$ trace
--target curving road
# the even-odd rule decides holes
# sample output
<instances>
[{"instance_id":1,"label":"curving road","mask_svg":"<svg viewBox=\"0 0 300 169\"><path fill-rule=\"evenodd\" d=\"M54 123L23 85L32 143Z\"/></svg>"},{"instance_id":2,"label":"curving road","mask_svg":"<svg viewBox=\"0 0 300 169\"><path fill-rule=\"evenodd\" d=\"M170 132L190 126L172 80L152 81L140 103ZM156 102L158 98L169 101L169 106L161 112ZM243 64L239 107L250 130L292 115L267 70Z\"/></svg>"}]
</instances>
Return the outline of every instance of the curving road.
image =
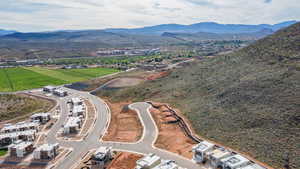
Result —
<instances>
[{"instance_id":1,"label":"curving road","mask_svg":"<svg viewBox=\"0 0 300 169\"><path fill-rule=\"evenodd\" d=\"M137 111L144 127L144 131L141 140L135 143L130 143L108 142L99 141L103 134L105 133L110 116L110 111L108 107L105 102L98 97L86 92L82 92L75 90L64 88L64 89L77 96L86 98L90 100L95 106L98 117L96 120L95 125L93 129L86 138L82 141L71 141L59 140L55 137L57 132L66 121L68 108L66 103L70 96L63 98L59 99L59 104L61 108L60 118L51 129L47 136L47 141L50 143L54 143L58 142L62 146L74 149L65 159L55 166L55 168L60 169L72 168L76 166L81 159L90 149L94 149L103 146L110 146L114 148L112 149L123 151L135 152L143 154L154 153L165 159L175 160L177 164L183 167L190 169L198 169L202 167L194 163L190 160L173 153L159 149L155 148L153 145L158 135L158 131L154 121L149 111L151 105L147 103L143 102L135 103L130 105L130 108Z\"/></svg>"}]
</instances>

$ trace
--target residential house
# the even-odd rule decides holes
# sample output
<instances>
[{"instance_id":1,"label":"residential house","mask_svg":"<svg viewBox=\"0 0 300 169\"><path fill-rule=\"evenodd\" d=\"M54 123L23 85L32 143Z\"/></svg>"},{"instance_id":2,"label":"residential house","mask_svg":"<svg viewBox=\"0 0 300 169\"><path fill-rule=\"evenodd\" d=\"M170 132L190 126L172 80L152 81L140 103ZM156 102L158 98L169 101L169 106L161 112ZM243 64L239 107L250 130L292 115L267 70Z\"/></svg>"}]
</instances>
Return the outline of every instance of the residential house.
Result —
<instances>
[{"instance_id":1,"label":"residential house","mask_svg":"<svg viewBox=\"0 0 300 169\"><path fill-rule=\"evenodd\" d=\"M238 154L231 156L223 159L221 160L222 166L223 169L236 169L244 167L249 165L250 164L251 164L250 160L249 160L246 158Z\"/></svg>"},{"instance_id":2,"label":"residential house","mask_svg":"<svg viewBox=\"0 0 300 169\"><path fill-rule=\"evenodd\" d=\"M192 152L194 153L193 158L194 161L198 163L204 163L207 159L207 154L208 152L213 150L215 146L214 144L206 141L204 141L200 143L193 147Z\"/></svg>"},{"instance_id":3,"label":"residential house","mask_svg":"<svg viewBox=\"0 0 300 169\"><path fill-rule=\"evenodd\" d=\"M81 127L82 119L82 117L78 116L80 117L69 117L68 121L67 122L64 126L63 129L63 133L66 134L76 134Z\"/></svg>"},{"instance_id":4,"label":"residential house","mask_svg":"<svg viewBox=\"0 0 300 169\"><path fill-rule=\"evenodd\" d=\"M8 149L9 155L12 157L16 157L21 158L32 152L34 148L33 149L33 144L34 143L30 142L19 141L21 140L17 141L9 146Z\"/></svg>"},{"instance_id":5,"label":"residential house","mask_svg":"<svg viewBox=\"0 0 300 169\"><path fill-rule=\"evenodd\" d=\"M91 160L92 164L92 169L95 168L95 169L98 168L103 168L105 164L107 164L112 158L112 148L110 147L99 147L92 156Z\"/></svg>"},{"instance_id":6,"label":"residential house","mask_svg":"<svg viewBox=\"0 0 300 169\"><path fill-rule=\"evenodd\" d=\"M44 144L38 147L34 152L34 159L38 159L47 160L52 159L56 157L58 153L59 145L58 143L54 144Z\"/></svg>"},{"instance_id":7,"label":"residential house","mask_svg":"<svg viewBox=\"0 0 300 169\"><path fill-rule=\"evenodd\" d=\"M30 117L32 122L38 122L42 124L44 124L48 122L51 118L50 113L39 113L35 114Z\"/></svg>"},{"instance_id":8,"label":"residential house","mask_svg":"<svg viewBox=\"0 0 300 169\"><path fill-rule=\"evenodd\" d=\"M55 89L56 91L56 87L52 86L45 86L43 89L43 91L49 93L53 93L54 91Z\"/></svg>"},{"instance_id":9,"label":"residential house","mask_svg":"<svg viewBox=\"0 0 300 169\"><path fill-rule=\"evenodd\" d=\"M64 97L68 95L67 93L68 92L60 89L57 89L53 91L53 94L60 97Z\"/></svg>"},{"instance_id":10,"label":"residential house","mask_svg":"<svg viewBox=\"0 0 300 169\"><path fill-rule=\"evenodd\" d=\"M210 166L214 169L221 168L222 165L221 160L230 156L232 156L232 152L229 151L223 148L218 148L208 153L207 154L209 160L208 161Z\"/></svg>"},{"instance_id":11,"label":"residential house","mask_svg":"<svg viewBox=\"0 0 300 169\"><path fill-rule=\"evenodd\" d=\"M152 169L157 166L161 163L161 159L160 157L152 153L147 155L141 159L137 160L135 169Z\"/></svg>"}]
</instances>

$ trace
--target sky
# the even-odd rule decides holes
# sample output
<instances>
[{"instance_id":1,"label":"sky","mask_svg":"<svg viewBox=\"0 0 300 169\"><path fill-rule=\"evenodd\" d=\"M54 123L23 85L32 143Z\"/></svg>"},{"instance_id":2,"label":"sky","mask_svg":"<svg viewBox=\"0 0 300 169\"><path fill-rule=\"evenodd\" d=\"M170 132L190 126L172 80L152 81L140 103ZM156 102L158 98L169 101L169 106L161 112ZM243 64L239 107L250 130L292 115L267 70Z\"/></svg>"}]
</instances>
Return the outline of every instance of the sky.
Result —
<instances>
[{"instance_id":1,"label":"sky","mask_svg":"<svg viewBox=\"0 0 300 169\"><path fill-rule=\"evenodd\" d=\"M299 0L0 0L0 29L6 29L27 32L41 31L64 30L94 29L115 28L132 28L172 23L183 24L190 24L202 22L215 22L227 24L273 24L290 20L300 20L300 5Z\"/></svg>"}]
</instances>

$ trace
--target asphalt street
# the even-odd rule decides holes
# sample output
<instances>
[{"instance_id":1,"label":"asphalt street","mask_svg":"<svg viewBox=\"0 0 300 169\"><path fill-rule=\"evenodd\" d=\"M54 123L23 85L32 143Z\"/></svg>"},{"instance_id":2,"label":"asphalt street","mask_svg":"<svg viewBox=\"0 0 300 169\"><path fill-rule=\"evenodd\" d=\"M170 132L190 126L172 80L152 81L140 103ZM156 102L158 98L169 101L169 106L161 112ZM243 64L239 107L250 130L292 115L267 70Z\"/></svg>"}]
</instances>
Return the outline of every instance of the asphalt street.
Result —
<instances>
[{"instance_id":1,"label":"asphalt street","mask_svg":"<svg viewBox=\"0 0 300 169\"><path fill-rule=\"evenodd\" d=\"M191 160L182 157L176 154L155 148L153 144L157 138L158 132L155 124L148 109L151 105L147 103L143 102L135 103L129 106L134 109L138 112L144 127L144 131L141 140L136 143L129 143L107 142L100 141L100 139L105 132L107 124L109 119L110 113L109 107L105 103L105 102L98 97L91 94L87 92L82 92L75 90L64 88L64 90L67 90L71 95L67 97L59 99L59 105L61 108L60 117L58 121L53 126L47 136L47 141L50 143L59 143L61 146L73 149L73 151L63 160L54 167L60 169L72 168L76 166L81 159L89 150L97 148L101 146L111 146L113 149L123 151L135 152L143 154L154 153L160 156L161 158L171 160L175 160L177 164L183 167L190 169L199 169L203 167L196 164ZM86 98L90 100L95 106L98 117L96 120L94 127L89 134L84 140L80 141L69 141L55 138L58 131L66 121L68 113L67 101L74 95L80 97Z\"/></svg>"}]
</instances>

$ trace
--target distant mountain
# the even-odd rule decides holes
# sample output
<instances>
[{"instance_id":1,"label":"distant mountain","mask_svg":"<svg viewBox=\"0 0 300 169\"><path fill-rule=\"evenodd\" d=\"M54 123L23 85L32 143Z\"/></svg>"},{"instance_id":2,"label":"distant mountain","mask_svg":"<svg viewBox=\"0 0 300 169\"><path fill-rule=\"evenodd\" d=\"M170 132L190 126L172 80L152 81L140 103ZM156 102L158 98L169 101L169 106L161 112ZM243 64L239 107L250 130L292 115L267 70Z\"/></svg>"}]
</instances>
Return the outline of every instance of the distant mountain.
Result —
<instances>
[{"instance_id":1,"label":"distant mountain","mask_svg":"<svg viewBox=\"0 0 300 169\"><path fill-rule=\"evenodd\" d=\"M237 33L233 34L225 33L209 33L205 32L189 33L175 33L165 32L160 36L173 38L180 40L187 41L192 41L194 42L206 40L256 40L264 37L273 33L275 32L271 29L269 29L265 28L257 32L249 33Z\"/></svg>"},{"instance_id":2,"label":"distant mountain","mask_svg":"<svg viewBox=\"0 0 300 169\"><path fill-rule=\"evenodd\" d=\"M97 43L106 44L106 46L112 46L141 45L145 44L149 45L159 43L167 43L171 39L172 43L175 40L173 39L166 37L156 36L140 35L136 35L116 33L107 32L102 30L87 30L85 31L70 31L64 32L66 31L51 32L29 33L19 33L19 32L7 35L0 36L0 42L26 42L55 43L81 43L92 42Z\"/></svg>"},{"instance_id":3,"label":"distant mountain","mask_svg":"<svg viewBox=\"0 0 300 169\"><path fill-rule=\"evenodd\" d=\"M197 42L205 40L256 40L266 36L274 32L272 29L266 28L252 33L237 33L233 34L227 33L221 33L199 32L181 33L180 30L181 27L177 25L172 25L173 29L179 29L175 32L165 32L160 35L155 34L151 34L151 32L145 34L141 33L135 34L119 32L120 33L109 32L102 30L95 30L73 31L63 31L49 32L27 33L22 33L18 32L0 36L0 42L18 42L25 43L23 42L56 43L73 43L71 42L79 43L94 42L98 43L107 44L107 46L116 46L137 45L141 45L162 44L166 43L187 42L185 41L193 42ZM164 31L168 30L169 26L168 25Z\"/></svg>"},{"instance_id":4,"label":"distant mountain","mask_svg":"<svg viewBox=\"0 0 300 169\"><path fill-rule=\"evenodd\" d=\"M17 31L9 30L0 29L0 36L6 35L14 33L17 33L15 32Z\"/></svg>"},{"instance_id":5,"label":"distant mountain","mask_svg":"<svg viewBox=\"0 0 300 169\"><path fill-rule=\"evenodd\" d=\"M272 25L267 24L253 25L231 24L221 24L213 22L205 22L189 25L170 24L166 24L154 26L140 28L128 29L107 29L104 31L115 33L137 34L150 35L160 35L166 32L173 33L190 33L205 32L209 33L228 34L252 33L258 32L264 29L271 29L272 31L276 31L280 29L291 25L297 22L298 21L286 21L288 22L283 22L278 24Z\"/></svg>"}]
</instances>

